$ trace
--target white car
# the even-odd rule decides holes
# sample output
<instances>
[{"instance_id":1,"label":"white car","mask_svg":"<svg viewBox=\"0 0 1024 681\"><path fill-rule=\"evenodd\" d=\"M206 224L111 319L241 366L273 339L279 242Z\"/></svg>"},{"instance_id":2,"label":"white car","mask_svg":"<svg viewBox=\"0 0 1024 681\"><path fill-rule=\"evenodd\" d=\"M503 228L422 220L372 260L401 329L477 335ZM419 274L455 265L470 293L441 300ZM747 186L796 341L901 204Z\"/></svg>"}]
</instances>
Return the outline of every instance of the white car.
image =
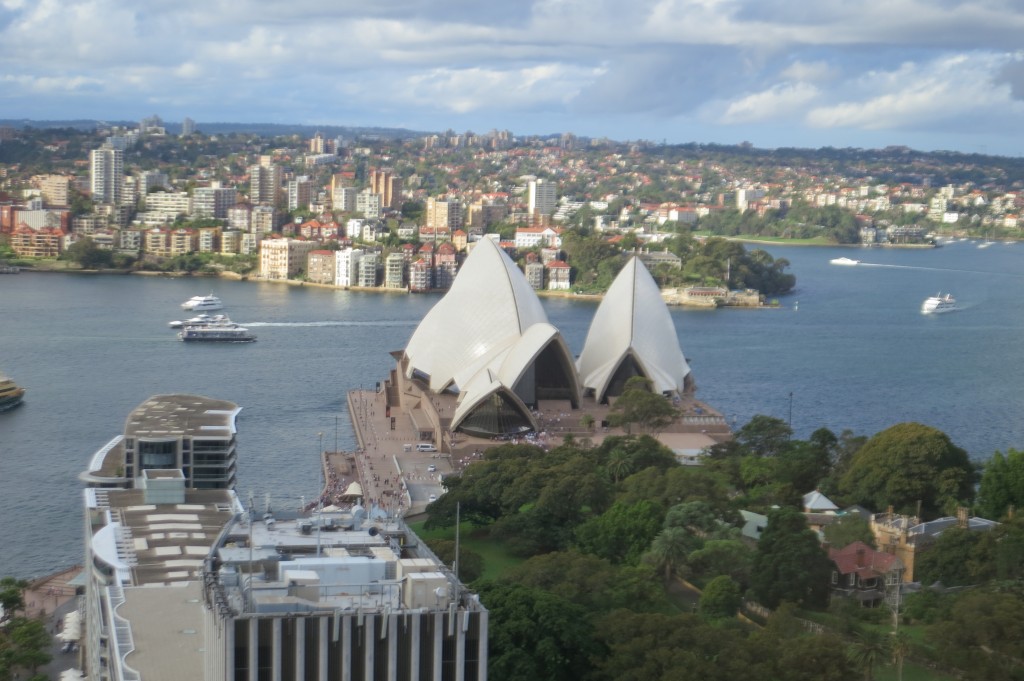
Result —
<instances>
[{"instance_id":1,"label":"white car","mask_svg":"<svg viewBox=\"0 0 1024 681\"><path fill-rule=\"evenodd\" d=\"M437 499L437 495L435 494L430 494L428 498L428 503L432 503L436 501Z\"/></svg>"},{"instance_id":2,"label":"white car","mask_svg":"<svg viewBox=\"0 0 1024 681\"><path fill-rule=\"evenodd\" d=\"M428 465L427 470L429 472L435 472L437 469L436 465L432 464Z\"/></svg>"}]
</instances>

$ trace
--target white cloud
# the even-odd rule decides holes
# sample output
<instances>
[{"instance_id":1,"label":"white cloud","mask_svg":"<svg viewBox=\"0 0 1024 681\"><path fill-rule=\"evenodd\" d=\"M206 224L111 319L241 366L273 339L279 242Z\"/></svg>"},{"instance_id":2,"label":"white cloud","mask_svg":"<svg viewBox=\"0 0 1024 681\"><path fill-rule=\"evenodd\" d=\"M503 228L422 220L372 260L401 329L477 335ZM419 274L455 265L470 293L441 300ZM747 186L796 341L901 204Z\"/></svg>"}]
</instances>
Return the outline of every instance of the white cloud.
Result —
<instances>
[{"instance_id":1,"label":"white cloud","mask_svg":"<svg viewBox=\"0 0 1024 681\"><path fill-rule=\"evenodd\" d=\"M922 63L907 62L892 70L878 70L865 73L843 91L861 97L817 107L809 112L806 120L811 126L828 128L849 127L872 130L920 127L936 122L974 114L994 108L1003 109L1013 106L1008 85L996 83L995 76L1007 60L1007 56L987 55L957 55Z\"/></svg>"},{"instance_id":2,"label":"white cloud","mask_svg":"<svg viewBox=\"0 0 1024 681\"><path fill-rule=\"evenodd\" d=\"M801 115L806 109L820 94L818 88L806 83L783 83L761 92L749 95L729 104L721 117L722 122L729 124L747 123L765 121L774 121Z\"/></svg>"}]
</instances>

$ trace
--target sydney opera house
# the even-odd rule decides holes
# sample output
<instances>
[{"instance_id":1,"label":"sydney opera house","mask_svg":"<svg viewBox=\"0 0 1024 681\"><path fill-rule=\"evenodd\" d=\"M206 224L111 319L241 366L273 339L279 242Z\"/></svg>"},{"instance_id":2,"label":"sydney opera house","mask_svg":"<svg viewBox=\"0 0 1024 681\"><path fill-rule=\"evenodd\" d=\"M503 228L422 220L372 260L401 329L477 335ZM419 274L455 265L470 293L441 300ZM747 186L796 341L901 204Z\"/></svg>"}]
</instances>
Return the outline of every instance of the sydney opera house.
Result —
<instances>
[{"instance_id":1,"label":"sydney opera house","mask_svg":"<svg viewBox=\"0 0 1024 681\"><path fill-rule=\"evenodd\" d=\"M597 309L579 357L575 358L561 332L549 322L542 304L518 267L493 240L479 240L463 265L449 292L431 309L414 332L405 350L392 353L398 363L384 386L389 412L398 411L411 417L418 438L450 452L454 441L505 439L552 430L549 415L558 414L559 429L565 433L585 430L581 424L601 423L629 378L640 375L650 380L652 388L680 407L681 417L667 432L702 434L709 445L730 435L724 419L694 398L694 384L671 317L655 281L640 260L632 257L620 272Z\"/></svg>"}]
</instances>

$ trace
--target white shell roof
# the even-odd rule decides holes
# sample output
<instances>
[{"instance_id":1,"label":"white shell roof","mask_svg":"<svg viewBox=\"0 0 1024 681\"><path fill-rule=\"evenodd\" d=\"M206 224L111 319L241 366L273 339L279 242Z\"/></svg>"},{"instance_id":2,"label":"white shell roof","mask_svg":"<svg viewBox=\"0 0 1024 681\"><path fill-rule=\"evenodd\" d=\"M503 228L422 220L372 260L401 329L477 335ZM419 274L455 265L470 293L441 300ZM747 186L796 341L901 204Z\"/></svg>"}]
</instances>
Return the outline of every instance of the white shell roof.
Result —
<instances>
[{"instance_id":1,"label":"white shell roof","mask_svg":"<svg viewBox=\"0 0 1024 681\"><path fill-rule=\"evenodd\" d=\"M516 265L498 245L488 238L477 243L460 270L450 290L427 314L414 333L406 349L409 377L416 370L430 376L430 389L440 392L454 383L462 390L486 367L497 363L532 325L549 322L539 300Z\"/></svg>"},{"instance_id":2,"label":"white shell roof","mask_svg":"<svg viewBox=\"0 0 1024 681\"><path fill-rule=\"evenodd\" d=\"M683 392L684 380L690 371L680 346L673 322L656 282L639 259L633 256L616 278L595 313L583 350L577 362L580 378L584 388L593 389L598 400L602 398L616 370L626 356L631 354L653 384L655 392Z\"/></svg>"},{"instance_id":3,"label":"white shell roof","mask_svg":"<svg viewBox=\"0 0 1024 681\"><path fill-rule=\"evenodd\" d=\"M507 344L498 352L491 355L491 360L484 367L479 367L463 381L457 383L460 387L460 395L451 426L454 430L470 412L485 398L499 388L504 387L525 413L530 412L512 390L524 372L544 349L552 342L556 343L565 358L567 369L573 370L572 355L556 327L546 322L535 324L527 329L525 333L513 343ZM572 391L578 395L575 375L569 375L573 384Z\"/></svg>"}]
</instances>

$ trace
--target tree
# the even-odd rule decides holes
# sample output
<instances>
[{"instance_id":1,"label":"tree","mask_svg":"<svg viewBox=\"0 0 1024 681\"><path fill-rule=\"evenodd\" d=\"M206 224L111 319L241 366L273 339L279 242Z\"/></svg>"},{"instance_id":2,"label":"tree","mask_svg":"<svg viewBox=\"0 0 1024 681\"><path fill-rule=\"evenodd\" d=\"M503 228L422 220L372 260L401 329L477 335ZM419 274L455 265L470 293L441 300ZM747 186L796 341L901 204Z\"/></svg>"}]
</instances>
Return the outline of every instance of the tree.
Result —
<instances>
[{"instance_id":1,"label":"tree","mask_svg":"<svg viewBox=\"0 0 1024 681\"><path fill-rule=\"evenodd\" d=\"M510 681L533 681L537 680L570 681L585 677L591 665L590 659L597 651L592 638L591 626L586 612L580 605L552 593L518 584L484 582L479 589L480 599L490 612L488 651L489 655L488 666L492 677Z\"/></svg>"},{"instance_id":2,"label":"tree","mask_svg":"<svg viewBox=\"0 0 1024 681\"><path fill-rule=\"evenodd\" d=\"M979 515L986 518L999 519L1005 516L1010 508L1024 509L1024 451L1009 449L1005 456L998 450L984 466L979 488L977 509Z\"/></svg>"},{"instance_id":3,"label":"tree","mask_svg":"<svg viewBox=\"0 0 1024 681\"><path fill-rule=\"evenodd\" d=\"M856 642L851 652L851 658L857 665L863 669L865 681L872 681L874 667L890 657L890 646L889 635L881 631L868 629L860 632L857 637Z\"/></svg>"},{"instance_id":4,"label":"tree","mask_svg":"<svg viewBox=\"0 0 1024 681\"><path fill-rule=\"evenodd\" d=\"M653 394L650 390L650 381L641 377L633 377L626 382L624 391L615 401L609 412L608 419L614 427L623 427L629 434L633 424L637 424L644 433L656 434L675 421L679 416L679 412L664 395Z\"/></svg>"},{"instance_id":5,"label":"tree","mask_svg":"<svg viewBox=\"0 0 1024 681\"><path fill-rule=\"evenodd\" d=\"M85 269L98 269L111 266L114 252L106 249L99 248L91 238L86 237L75 242L61 255L61 259L68 260L75 262Z\"/></svg>"},{"instance_id":6,"label":"tree","mask_svg":"<svg viewBox=\"0 0 1024 681\"><path fill-rule=\"evenodd\" d=\"M606 512L585 522L577 528L576 535L577 543L581 550L609 560L614 563L636 564L643 553L649 546L661 527L663 516L661 509L651 501L641 501L630 505L616 503Z\"/></svg>"},{"instance_id":7,"label":"tree","mask_svg":"<svg viewBox=\"0 0 1024 681\"><path fill-rule=\"evenodd\" d=\"M958 527L952 527L942 532L934 543L915 560L914 577L924 585L940 582L945 586L962 586L976 584L988 578L987 570L991 567L990 553L982 551L982 534Z\"/></svg>"},{"instance_id":8,"label":"tree","mask_svg":"<svg viewBox=\"0 0 1024 681\"><path fill-rule=\"evenodd\" d=\"M484 558L479 554L460 545L458 565L460 581L468 584L475 581L484 573ZM430 548L441 561L450 567L454 567L455 559L455 540L438 540L429 542Z\"/></svg>"},{"instance_id":9,"label":"tree","mask_svg":"<svg viewBox=\"0 0 1024 681\"><path fill-rule=\"evenodd\" d=\"M781 508L769 512L768 524L758 544L751 575L751 589L757 599L765 606L775 609L783 600L808 607L823 607L827 601L829 578L832 570L831 563L813 531L807 527L803 514L793 508Z\"/></svg>"},{"instance_id":10,"label":"tree","mask_svg":"<svg viewBox=\"0 0 1024 681\"><path fill-rule=\"evenodd\" d=\"M647 553L644 554L644 560L652 565L663 574L665 582L668 583L672 578L686 562L686 558L696 540L691 534L681 527L668 527L656 535Z\"/></svg>"},{"instance_id":11,"label":"tree","mask_svg":"<svg viewBox=\"0 0 1024 681\"><path fill-rule=\"evenodd\" d=\"M0 623L4 622L14 617L16 612L24 608L23 592L28 586L28 582L7 576L0 579L0 619Z\"/></svg>"},{"instance_id":12,"label":"tree","mask_svg":"<svg viewBox=\"0 0 1024 681\"><path fill-rule=\"evenodd\" d=\"M705 619L714 620L734 618L742 602L739 585L728 576L722 575L711 580L704 589L699 600L698 611Z\"/></svg>"},{"instance_id":13,"label":"tree","mask_svg":"<svg viewBox=\"0 0 1024 681\"><path fill-rule=\"evenodd\" d=\"M52 641L44 623L40 620L18 616L11 619L0 633L0 673L5 672L9 674L16 669L28 669L33 675L39 667L48 663L53 659L49 652Z\"/></svg>"},{"instance_id":14,"label":"tree","mask_svg":"<svg viewBox=\"0 0 1024 681\"><path fill-rule=\"evenodd\" d=\"M754 454L761 456L775 456L787 447L792 435L792 430L786 422L778 418L762 415L756 415L736 433L736 440Z\"/></svg>"},{"instance_id":15,"label":"tree","mask_svg":"<svg viewBox=\"0 0 1024 681\"><path fill-rule=\"evenodd\" d=\"M841 490L852 502L883 510L890 505L899 513L916 514L919 503L922 518L935 518L943 510L970 500L973 494L974 470L966 452L952 443L947 435L936 429L917 423L902 423L891 427L872 437L854 456L849 469L840 481Z\"/></svg>"},{"instance_id":16,"label":"tree","mask_svg":"<svg viewBox=\"0 0 1024 681\"><path fill-rule=\"evenodd\" d=\"M721 575L729 576L735 582L745 589L749 583L754 556L754 552L741 541L734 539L718 539L705 542L703 547L691 552L687 558L687 562L694 574L705 578Z\"/></svg>"}]
</instances>

